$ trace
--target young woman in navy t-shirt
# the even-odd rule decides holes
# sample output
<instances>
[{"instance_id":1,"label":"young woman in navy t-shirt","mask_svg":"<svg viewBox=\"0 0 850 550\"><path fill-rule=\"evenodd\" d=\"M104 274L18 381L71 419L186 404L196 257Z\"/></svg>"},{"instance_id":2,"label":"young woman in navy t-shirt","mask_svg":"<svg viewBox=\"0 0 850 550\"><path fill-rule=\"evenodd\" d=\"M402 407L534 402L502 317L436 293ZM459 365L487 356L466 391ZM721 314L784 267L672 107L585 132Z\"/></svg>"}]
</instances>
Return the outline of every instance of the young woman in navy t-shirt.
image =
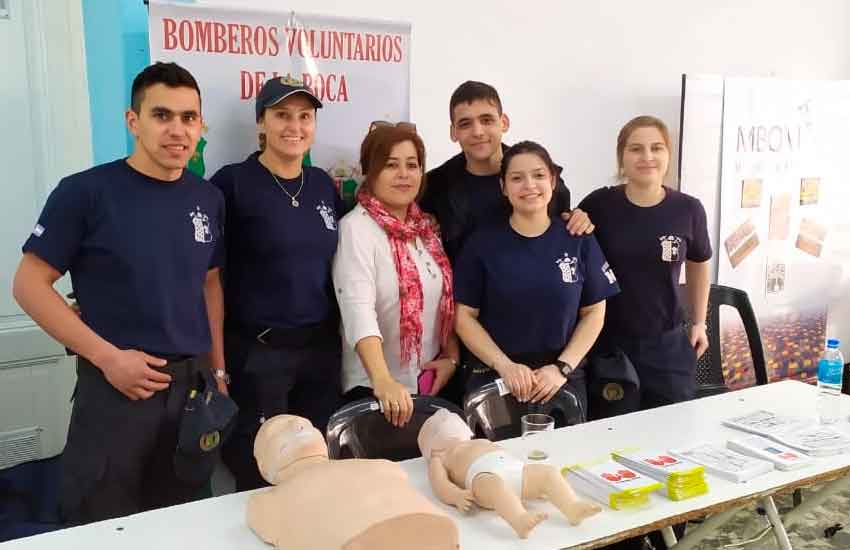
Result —
<instances>
[{"instance_id":1,"label":"young woman in navy t-shirt","mask_svg":"<svg viewBox=\"0 0 850 550\"><path fill-rule=\"evenodd\" d=\"M640 409L691 399L694 395L696 359L708 348L705 322L709 288L709 261L712 254L704 210L699 200L662 184L669 167L671 145L668 130L661 120L643 115L632 120L621 129L617 142L618 175L623 184L596 190L581 202L580 207L590 215L596 225L596 237L618 277L622 292L608 303L605 326L594 354L621 350L632 362L640 380ZM690 327L686 328L686 309L678 291L680 274L683 263L686 271L688 297L692 307ZM591 418L609 415L606 410L590 410Z\"/></svg>"},{"instance_id":2,"label":"young woman in navy t-shirt","mask_svg":"<svg viewBox=\"0 0 850 550\"><path fill-rule=\"evenodd\" d=\"M227 369L232 381L229 392L241 409L236 431L222 452L224 460L235 476L237 490L245 490L264 485L253 456L253 440L262 418L284 413L303 415L322 431L339 402L341 351L338 310L332 287L331 267L338 240L337 224L341 202L331 178L320 168L304 166L304 157L314 141L317 109L322 106L310 89L289 78L276 78L266 82L256 98L256 120L262 148L242 162L222 167L210 180L224 193L226 205L226 240L224 350L213 350L213 364Z\"/></svg>"},{"instance_id":3,"label":"young woman in navy t-shirt","mask_svg":"<svg viewBox=\"0 0 850 550\"><path fill-rule=\"evenodd\" d=\"M616 280L593 236L571 236L560 219L553 220L550 205L557 179L557 170L546 150L534 142L521 142L508 149L503 157L500 177L503 192L510 206L510 216L477 230L463 248L455 267L456 331L474 357L468 389L472 390L499 377L503 378L512 394L521 401L546 402L566 384L585 402L584 376L580 364L601 330L605 313L605 299L619 292Z\"/></svg>"}]
</instances>

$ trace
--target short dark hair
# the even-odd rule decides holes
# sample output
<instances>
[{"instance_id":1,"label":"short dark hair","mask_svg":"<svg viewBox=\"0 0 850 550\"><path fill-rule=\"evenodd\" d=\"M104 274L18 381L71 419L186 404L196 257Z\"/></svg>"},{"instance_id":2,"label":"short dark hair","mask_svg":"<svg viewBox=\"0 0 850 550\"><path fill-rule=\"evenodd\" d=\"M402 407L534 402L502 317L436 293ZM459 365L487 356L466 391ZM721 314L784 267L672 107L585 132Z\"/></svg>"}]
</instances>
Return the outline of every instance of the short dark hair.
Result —
<instances>
[{"instance_id":1,"label":"short dark hair","mask_svg":"<svg viewBox=\"0 0 850 550\"><path fill-rule=\"evenodd\" d=\"M131 107L134 112L140 113L145 91L150 87L160 83L172 88L185 87L193 89L198 93L199 101L201 96L199 87L195 79L189 71L174 62L157 62L143 69L134 79L131 90Z\"/></svg>"},{"instance_id":2,"label":"short dark hair","mask_svg":"<svg viewBox=\"0 0 850 550\"><path fill-rule=\"evenodd\" d=\"M394 146L409 140L416 150L422 177L419 191L416 197L417 202L424 193L426 183L425 170L425 149L423 141L417 133L408 127L403 127L394 126L378 126L368 133L361 144L360 159L361 171L364 177L362 188L366 191L371 192L372 186L379 173L383 170Z\"/></svg>"},{"instance_id":3,"label":"short dark hair","mask_svg":"<svg viewBox=\"0 0 850 550\"><path fill-rule=\"evenodd\" d=\"M456 88L450 99L450 121L453 121L453 111L456 106L463 103L471 103L477 100L484 100L496 106L499 114L502 115L502 104L497 90L492 85L477 81L466 81Z\"/></svg>"},{"instance_id":4,"label":"short dark hair","mask_svg":"<svg viewBox=\"0 0 850 550\"><path fill-rule=\"evenodd\" d=\"M543 146L536 142L532 141L521 141L511 146L504 152L500 169L500 178L504 184L505 179L508 168L511 161L514 157L520 154L532 154L538 157L544 164L550 173L555 179L555 185L557 185L558 178L561 173L561 168L554 163L549 153ZM549 216L554 217L559 213L556 210L557 202L555 198L554 190L549 202L548 209ZM504 199L505 206L508 212L512 212L512 207L506 197Z\"/></svg>"}]
</instances>

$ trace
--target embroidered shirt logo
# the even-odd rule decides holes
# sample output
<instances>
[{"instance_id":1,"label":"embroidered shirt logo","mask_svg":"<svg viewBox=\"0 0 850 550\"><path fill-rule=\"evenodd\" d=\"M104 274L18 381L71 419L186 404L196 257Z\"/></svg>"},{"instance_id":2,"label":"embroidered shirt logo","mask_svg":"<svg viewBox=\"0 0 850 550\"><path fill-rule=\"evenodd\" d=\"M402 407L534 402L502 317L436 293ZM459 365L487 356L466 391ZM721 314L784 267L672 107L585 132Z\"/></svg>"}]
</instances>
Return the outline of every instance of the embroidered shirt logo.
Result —
<instances>
[{"instance_id":1,"label":"embroidered shirt logo","mask_svg":"<svg viewBox=\"0 0 850 550\"><path fill-rule=\"evenodd\" d=\"M615 275L612 269L607 261L602 265L601 270L608 280L609 284L614 284L617 280Z\"/></svg>"},{"instance_id":2,"label":"embroidered shirt logo","mask_svg":"<svg viewBox=\"0 0 850 550\"><path fill-rule=\"evenodd\" d=\"M679 252L682 238L674 235L668 235L659 237L662 252L661 257L662 261L669 262L675 262L679 261Z\"/></svg>"},{"instance_id":3,"label":"embroidered shirt logo","mask_svg":"<svg viewBox=\"0 0 850 550\"><path fill-rule=\"evenodd\" d=\"M208 243L212 242L212 234L210 230L209 219L208 215L201 211L200 206L196 206L196 210L189 213L189 214L194 230L194 238L196 242L203 243Z\"/></svg>"},{"instance_id":4,"label":"embroidered shirt logo","mask_svg":"<svg viewBox=\"0 0 850 550\"><path fill-rule=\"evenodd\" d=\"M32 234L36 237L41 237L45 230L44 227L39 224L36 224L32 232Z\"/></svg>"},{"instance_id":5,"label":"embroidered shirt logo","mask_svg":"<svg viewBox=\"0 0 850 550\"><path fill-rule=\"evenodd\" d=\"M330 206L326 205L324 201L321 201L321 204L317 205L316 208L323 220L326 228L329 230L337 230L337 225L334 214L334 209Z\"/></svg>"},{"instance_id":6,"label":"embroidered shirt logo","mask_svg":"<svg viewBox=\"0 0 850 550\"><path fill-rule=\"evenodd\" d=\"M573 283L577 282L576 271L578 258L571 258L565 251L563 258L559 258L556 263L561 272L562 279L564 283Z\"/></svg>"}]
</instances>

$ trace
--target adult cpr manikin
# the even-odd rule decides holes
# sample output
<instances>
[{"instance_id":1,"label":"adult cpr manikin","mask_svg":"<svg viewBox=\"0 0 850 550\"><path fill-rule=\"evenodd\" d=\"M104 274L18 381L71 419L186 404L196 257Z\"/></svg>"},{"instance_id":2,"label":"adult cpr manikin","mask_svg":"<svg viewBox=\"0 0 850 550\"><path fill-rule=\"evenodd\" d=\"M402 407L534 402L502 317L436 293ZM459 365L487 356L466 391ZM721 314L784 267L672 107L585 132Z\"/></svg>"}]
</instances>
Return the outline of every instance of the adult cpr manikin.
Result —
<instances>
[{"instance_id":1,"label":"adult cpr manikin","mask_svg":"<svg viewBox=\"0 0 850 550\"><path fill-rule=\"evenodd\" d=\"M427 550L454 550L458 548L458 531L452 519L411 487L404 469L391 461L351 459L330 461L323 435L306 419L290 415L280 415L267 420L258 432L254 444L254 452L261 474L274 487L250 498L247 509L247 521L250 528L264 541L285 550L396 550L401 548Z\"/></svg>"}]
</instances>

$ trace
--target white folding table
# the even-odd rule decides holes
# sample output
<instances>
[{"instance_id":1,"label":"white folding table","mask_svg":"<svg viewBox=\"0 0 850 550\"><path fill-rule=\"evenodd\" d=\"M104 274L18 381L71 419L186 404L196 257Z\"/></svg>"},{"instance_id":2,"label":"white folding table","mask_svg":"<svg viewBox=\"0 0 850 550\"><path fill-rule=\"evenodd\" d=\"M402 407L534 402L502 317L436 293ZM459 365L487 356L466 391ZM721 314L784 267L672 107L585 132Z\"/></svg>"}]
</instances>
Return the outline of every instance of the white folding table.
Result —
<instances>
[{"instance_id":1,"label":"white folding table","mask_svg":"<svg viewBox=\"0 0 850 550\"><path fill-rule=\"evenodd\" d=\"M788 526L822 500L847 484L850 467L850 454L818 458L813 466L790 472L775 471L741 484L709 476L710 492L678 503L654 494L650 508L621 512L606 508L577 527L570 526L551 504L540 502L528 503L531 508L548 510L550 518L537 527L527 540L521 540L493 512L480 510L466 516L437 502L430 489L422 458L400 463L409 472L411 483L456 519L461 535L461 548L479 550L593 548L692 519L706 517L705 521L676 544L676 550L687 550L731 516L734 510L757 500L763 501L781 546L790 548L783 524L770 495L817 483L838 480L783 518ZM785 381L561 429L537 436L536 447L544 446L554 464L565 465L603 457L612 450L625 448L668 449L702 441L721 443L740 433L720 425L721 419L763 408L782 414L816 416L816 388L799 382ZM218 497L0 544L3 550L83 549L88 550L166 550L193 547L209 550L261 550L266 547L245 525L245 504L251 493L247 492ZM842 396L842 421L837 425L850 434L850 396ZM519 454L525 450L521 439L502 441L502 446ZM328 518L328 528L332 528L334 518Z\"/></svg>"}]
</instances>

